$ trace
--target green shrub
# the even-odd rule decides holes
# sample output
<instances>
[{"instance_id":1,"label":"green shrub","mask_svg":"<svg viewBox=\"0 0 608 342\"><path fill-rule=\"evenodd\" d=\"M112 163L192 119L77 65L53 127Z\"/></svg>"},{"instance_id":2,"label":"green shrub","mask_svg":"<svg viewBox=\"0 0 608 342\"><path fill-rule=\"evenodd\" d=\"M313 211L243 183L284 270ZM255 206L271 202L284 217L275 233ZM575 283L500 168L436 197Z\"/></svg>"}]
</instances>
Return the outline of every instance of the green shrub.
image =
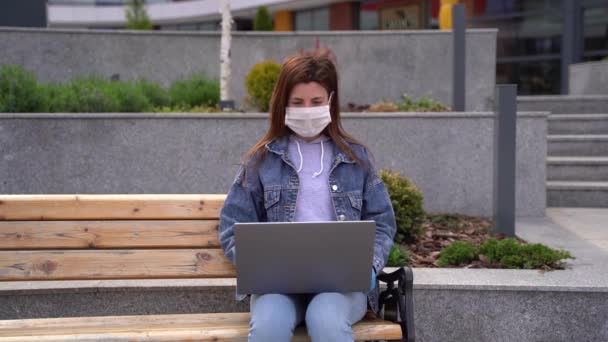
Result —
<instances>
[{"instance_id":1,"label":"green shrub","mask_svg":"<svg viewBox=\"0 0 608 342\"><path fill-rule=\"evenodd\" d=\"M141 88L136 84L132 82L118 82L114 81L109 83L109 89L113 97L117 99L119 103L119 108L120 112L146 112L152 110L153 107Z\"/></svg>"},{"instance_id":2,"label":"green shrub","mask_svg":"<svg viewBox=\"0 0 608 342\"><path fill-rule=\"evenodd\" d=\"M77 98L74 89L69 85L58 83L48 83L46 84L40 84L38 89L43 98L42 111L52 113L62 112L60 113L78 112L79 111Z\"/></svg>"},{"instance_id":3,"label":"green shrub","mask_svg":"<svg viewBox=\"0 0 608 342\"><path fill-rule=\"evenodd\" d=\"M150 19L144 6L145 4L145 0L130 0L125 10L125 14L127 23L127 29L140 30L152 30L153 26Z\"/></svg>"},{"instance_id":4,"label":"green shrub","mask_svg":"<svg viewBox=\"0 0 608 342\"><path fill-rule=\"evenodd\" d=\"M403 94L401 102L397 103L398 108L403 111L446 111L450 109L448 107L434 100L428 96L423 96L417 101L411 99L405 94Z\"/></svg>"},{"instance_id":5,"label":"green shrub","mask_svg":"<svg viewBox=\"0 0 608 342\"><path fill-rule=\"evenodd\" d=\"M214 80L209 79L204 73L197 73L186 79L177 81L172 84L169 91L172 106L186 107L186 108L198 106L207 106L214 107L218 105L220 95L219 82Z\"/></svg>"},{"instance_id":6,"label":"green shrub","mask_svg":"<svg viewBox=\"0 0 608 342\"><path fill-rule=\"evenodd\" d=\"M150 83L109 81L94 77L76 79L68 84L55 83L41 84L39 87L40 91L44 98L44 110L48 112L140 112L151 111L153 108L152 100L146 95L155 96L151 91L145 92L158 86ZM160 104L168 104L166 102L156 101Z\"/></svg>"},{"instance_id":7,"label":"green shrub","mask_svg":"<svg viewBox=\"0 0 608 342\"><path fill-rule=\"evenodd\" d=\"M460 215L456 214L433 214L427 216L429 220L434 226L456 232L468 228L467 226L463 225Z\"/></svg>"},{"instance_id":8,"label":"green shrub","mask_svg":"<svg viewBox=\"0 0 608 342\"><path fill-rule=\"evenodd\" d=\"M94 77L91 77L75 79L70 84L75 96L75 106L78 112L120 112L120 101L110 89L109 81Z\"/></svg>"},{"instance_id":9,"label":"green shrub","mask_svg":"<svg viewBox=\"0 0 608 342\"><path fill-rule=\"evenodd\" d=\"M20 65L5 65L0 68L0 112L34 112L39 111L44 107L43 103L44 99L38 90L37 80L33 74L27 71Z\"/></svg>"},{"instance_id":10,"label":"green shrub","mask_svg":"<svg viewBox=\"0 0 608 342\"><path fill-rule=\"evenodd\" d=\"M171 99L167 90L158 84L150 82L146 80L141 80L136 83L136 85L148 100L150 104L154 107L163 107L171 105Z\"/></svg>"},{"instance_id":11,"label":"green shrub","mask_svg":"<svg viewBox=\"0 0 608 342\"><path fill-rule=\"evenodd\" d=\"M489 239L482 244L479 248L479 253L483 255L487 261L500 263L503 267L519 269L534 269L544 267L558 268L561 267L561 260L574 258L569 252L562 250L556 250L542 244L529 244L525 245L518 243L516 239L509 238L498 241L494 239Z\"/></svg>"},{"instance_id":12,"label":"green shrub","mask_svg":"<svg viewBox=\"0 0 608 342\"><path fill-rule=\"evenodd\" d=\"M122 101L125 101L125 97L119 94L122 91L126 90L127 87L122 86L120 82L111 82L95 76L90 76L73 79L70 85L74 94L75 107L78 112L86 113L101 112L99 113L120 112L122 108Z\"/></svg>"},{"instance_id":13,"label":"green shrub","mask_svg":"<svg viewBox=\"0 0 608 342\"><path fill-rule=\"evenodd\" d=\"M438 264L440 267L444 267L448 265L458 265L463 263L467 263L476 259L477 259L478 253L477 247L468 242L456 241L451 245L444 248L441 252Z\"/></svg>"},{"instance_id":14,"label":"green shrub","mask_svg":"<svg viewBox=\"0 0 608 342\"><path fill-rule=\"evenodd\" d=\"M162 107L154 107L152 111L162 113L226 113L226 112L230 113L231 111L223 111L216 107L199 106L193 107L178 107L164 106ZM238 112L233 110L232 113Z\"/></svg>"},{"instance_id":15,"label":"green shrub","mask_svg":"<svg viewBox=\"0 0 608 342\"><path fill-rule=\"evenodd\" d=\"M479 247L479 254L483 255L488 262L493 263L499 263L502 257L498 252L498 240L494 239L489 239L482 243Z\"/></svg>"},{"instance_id":16,"label":"green shrub","mask_svg":"<svg viewBox=\"0 0 608 342\"><path fill-rule=\"evenodd\" d=\"M469 262L477 259L481 254L489 263L499 263L503 268L520 269L536 269L545 267L554 268L562 268L562 259L575 259L569 252L562 250L556 250L542 244L522 244L513 238L502 239L504 240L488 239L478 247L467 242L455 241L452 245L442 249L438 264L441 268L450 265L456 265Z\"/></svg>"},{"instance_id":17,"label":"green shrub","mask_svg":"<svg viewBox=\"0 0 608 342\"><path fill-rule=\"evenodd\" d=\"M522 268L531 269L547 266L552 267L560 267L561 260L566 259L574 259L574 257L568 252L564 250L556 250L542 244L530 244L521 246L522 248L522 253L525 259Z\"/></svg>"},{"instance_id":18,"label":"green shrub","mask_svg":"<svg viewBox=\"0 0 608 342\"><path fill-rule=\"evenodd\" d=\"M254 19L253 26L254 31L273 31L273 23L272 18L269 13L267 7L263 6L257 9L256 15Z\"/></svg>"},{"instance_id":19,"label":"green shrub","mask_svg":"<svg viewBox=\"0 0 608 342\"><path fill-rule=\"evenodd\" d=\"M425 218L425 213L423 207L423 198L422 194L408 178L402 176L398 173L383 169L380 172L380 176L386 187L390 196L396 219L397 228L397 232L395 236L395 242L400 243L406 241L411 241L422 232L422 224Z\"/></svg>"},{"instance_id":20,"label":"green shrub","mask_svg":"<svg viewBox=\"0 0 608 342\"><path fill-rule=\"evenodd\" d=\"M245 79L245 83L247 91L254 105L258 107L260 111L265 112L269 111L270 102L275 84L278 78L280 71L280 65L273 61L264 61L254 65L246 76Z\"/></svg>"},{"instance_id":21,"label":"green shrub","mask_svg":"<svg viewBox=\"0 0 608 342\"><path fill-rule=\"evenodd\" d=\"M404 266L409 264L410 258L410 252L406 247L399 244L395 243L392 247L389 254L387 264L388 267L399 267Z\"/></svg>"},{"instance_id":22,"label":"green shrub","mask_svg":"<svg viewBox=\"0 0 608 342\"><path fill-rule=\"evenodd\" d=\"M39 84L31 73L18 66L7 65L0 67L0 112L142 112L151 111L157 108L169 108L174 111L203 112L216 108L219 101L219 82L207 79L203 74L196 74L187 79L176 81L169 91L157 84L145 80L135 81L109 81L96 76L92 76L77 78L66 84L53 82Z\"/></svg>"}]
</instances>

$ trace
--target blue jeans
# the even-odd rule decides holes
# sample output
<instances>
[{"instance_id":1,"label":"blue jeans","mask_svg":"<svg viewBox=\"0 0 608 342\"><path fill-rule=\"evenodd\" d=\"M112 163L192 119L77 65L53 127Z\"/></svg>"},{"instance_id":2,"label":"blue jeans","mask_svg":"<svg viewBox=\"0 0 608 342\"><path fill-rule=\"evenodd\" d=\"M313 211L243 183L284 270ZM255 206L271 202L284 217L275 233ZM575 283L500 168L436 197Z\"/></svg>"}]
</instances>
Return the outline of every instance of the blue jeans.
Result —
<instances>
[{"instance_id":1,"label":"blue jeans","mask_svg":"<svg viewBox=\"0 0 608 342\"><path fill-rule=\"evenodd\" d=\"M367 296L362 292L345 293L293 294L295 295L276 294L252 295L250 305L251 317L248 341L290 341L296 326L305 320L308 332L313 342L322 341L328 341L337 342L354 340L352 325L363 318L367 310Z\"/></svg>"}]
</instances>

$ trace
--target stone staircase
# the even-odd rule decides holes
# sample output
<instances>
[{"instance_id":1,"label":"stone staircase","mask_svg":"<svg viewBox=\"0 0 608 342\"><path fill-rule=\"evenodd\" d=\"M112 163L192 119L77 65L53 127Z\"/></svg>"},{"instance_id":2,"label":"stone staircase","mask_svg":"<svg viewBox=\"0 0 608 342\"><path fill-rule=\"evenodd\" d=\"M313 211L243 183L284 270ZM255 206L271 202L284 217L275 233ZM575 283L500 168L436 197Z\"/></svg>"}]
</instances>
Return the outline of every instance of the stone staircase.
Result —
<instances>
[{"instance_id":1,"label":"stone staircase","mask_svg":"<svg viewBox=\"0 0 608 342\"><path fill-rule=\"evenodd\" d=\"M518 97L518 110L523 111L536 110L551 111L548 120L547 151L547 207L601 207L608 208L608 96L544 96L540 97Z\"/></svg>"}]
</instances>

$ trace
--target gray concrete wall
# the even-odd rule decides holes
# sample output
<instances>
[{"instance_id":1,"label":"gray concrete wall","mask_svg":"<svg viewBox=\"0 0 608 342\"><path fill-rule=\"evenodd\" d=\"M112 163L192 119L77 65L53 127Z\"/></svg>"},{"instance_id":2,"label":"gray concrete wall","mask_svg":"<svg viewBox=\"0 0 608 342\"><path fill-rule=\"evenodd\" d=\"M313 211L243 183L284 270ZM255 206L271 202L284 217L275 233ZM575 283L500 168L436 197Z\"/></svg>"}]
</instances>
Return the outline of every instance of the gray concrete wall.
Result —
<instances>
[{"instance_id":1,"label":"gray concrete wall","mask_svg":"<svg viewBox=\"0 0 608 342\"><path fill-rule=\"evenodd\" d=\"M574 64L569 66L569 94L574 95L608 95L608 61L600 61L596 62L590 62Z\"/></svg>"},{"instance_id":2,"label":"gray concrete wall","mask_svg":"<svg viewBox=\"0 0 608 342\"><path fill-rule=\"evenodd\" d=\"M342 105L352 102L359 104L371 103L384 99L398 100L404 92L413 97L428 95L445 104L451 104L452 62L451 33L446 31L372 31L273 33L239 32L233 34L232 60L233 76L231 86L238 104L245 97L244 77L254 64L269 59L281 62L284 57L304 49L313 49L318 38L320 47L330 47L337 56L340 82ZM121 79L144 78L166 84L200 70L215 78L219 78L219 33L183 32L138 32L126 31L48 30L0 28L0 64L19 64L32 71L43 81L61 81L93 73L106 78L118 73ZM492 110L495 75L497 29L476 30L467 30L466 101L468 111Z\"/></svg>"},{"instance_id":3,"label":"gray concrete wall","mask_svg":"<svg viewBox=\"0 0 608 342\"><path fill-rule=\"evenodd\" d=\"M267 114L0 114L0 193L10 194L111 193L226 193L235 175L240 158L267 129ZM344 114L344 128L369 146L380 168L389 168L411 178L424 194L426 210L432 212L449 212L492 217L493 133L493 113L375 113L371 114ZM546 204L546 113L520 113L518 117L516 178L516 208L518 216L543 216Z\"/></svg>"}]
</instances>

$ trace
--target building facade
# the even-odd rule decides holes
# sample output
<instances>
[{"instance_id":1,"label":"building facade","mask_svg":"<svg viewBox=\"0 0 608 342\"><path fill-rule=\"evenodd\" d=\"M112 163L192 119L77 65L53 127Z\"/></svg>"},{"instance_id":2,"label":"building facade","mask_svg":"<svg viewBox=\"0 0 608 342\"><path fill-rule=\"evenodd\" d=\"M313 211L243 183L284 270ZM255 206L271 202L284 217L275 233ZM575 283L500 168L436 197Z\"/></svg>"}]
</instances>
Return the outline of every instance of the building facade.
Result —
<instances>
[{"instance_id":1,"label":"building facade","mask_svg":"<svg viewBox=\"0 0 608 342\"><path fill-rule=\"evenodd\" d=\"M498 28L497 65L497 83L518 83L519 95L567 93L567 66L573 63L597 60L608 57L608 0L460 0L467 8L467 26L471 28ZM365 0L355 1L333 0L230 0L236 30L251 30L256 11L261 6L266 6L273 15L275 31L375 30L437 29L440 4L440 0ZM115 29L125 28L124 6L127 0L48 0L48 26L63 28ZM220 15L218 11L219 0L146 0L146 8L156 30L219 30Z\"/></svg>"}]
</instances>

